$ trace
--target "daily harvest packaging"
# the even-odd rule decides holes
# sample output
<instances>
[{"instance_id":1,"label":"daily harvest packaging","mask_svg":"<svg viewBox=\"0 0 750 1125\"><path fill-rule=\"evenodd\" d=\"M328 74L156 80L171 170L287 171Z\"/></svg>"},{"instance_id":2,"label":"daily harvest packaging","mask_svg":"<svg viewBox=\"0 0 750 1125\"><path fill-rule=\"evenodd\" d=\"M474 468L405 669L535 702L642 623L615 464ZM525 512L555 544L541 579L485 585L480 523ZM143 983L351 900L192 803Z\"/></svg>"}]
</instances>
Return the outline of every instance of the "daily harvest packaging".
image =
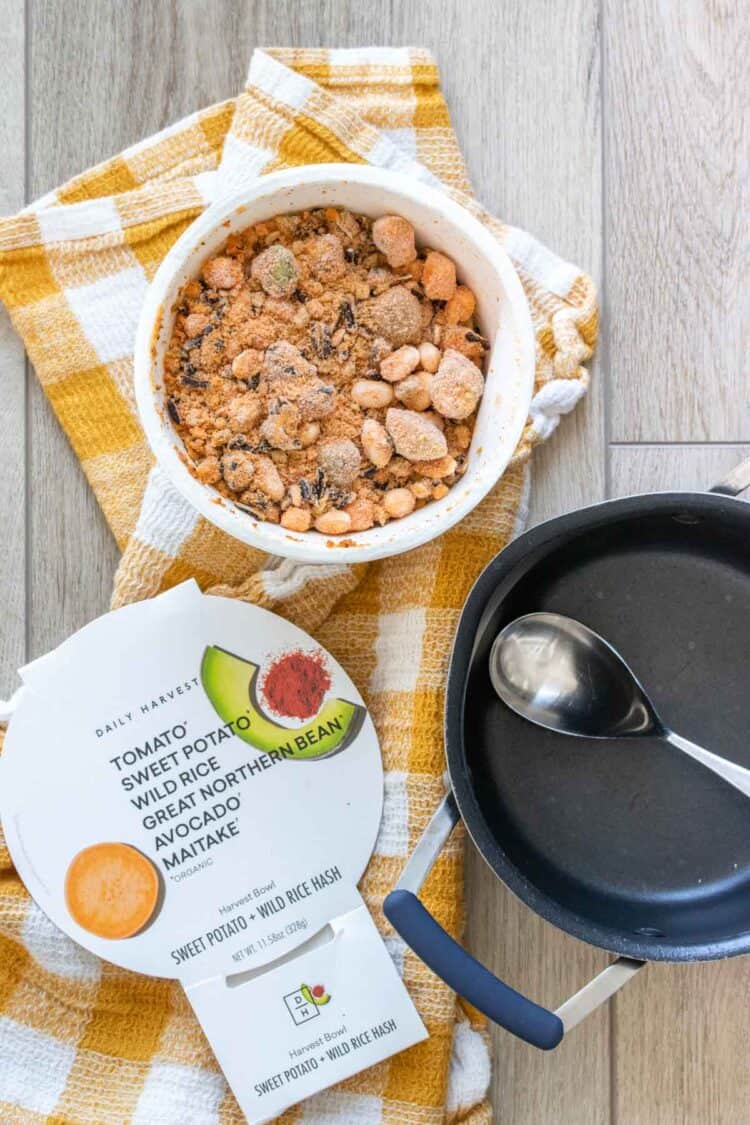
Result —
<instances>
[{"instance_id":1,"label":"daily harvest packaging","mask_svg":"<svg viewBox=\"0 0 750 1125\"><path fill-rule=\"evenodd\" d=\"M20 673L24 684L0 760L0 813L11 857L31 894L54 923L90 951L128 969L180 980L248 1121L265 1122L286 1107L425 1038L426 1033L356 887L378 834L383 792L382 763L373 723L348 675L302 631L268 612L235 600L206 596L190 581L157 598L102 616Z\"/></svg>"}]
</instances>

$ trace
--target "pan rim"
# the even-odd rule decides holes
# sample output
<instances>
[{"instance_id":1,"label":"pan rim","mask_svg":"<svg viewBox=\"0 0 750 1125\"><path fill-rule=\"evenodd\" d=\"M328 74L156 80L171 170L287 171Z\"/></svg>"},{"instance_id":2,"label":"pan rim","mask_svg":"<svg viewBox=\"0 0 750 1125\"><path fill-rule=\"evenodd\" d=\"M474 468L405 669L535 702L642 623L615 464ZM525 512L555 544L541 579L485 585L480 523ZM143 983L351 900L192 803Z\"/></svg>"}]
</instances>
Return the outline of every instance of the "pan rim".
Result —
<instances>
[{"instance_id":1,"label":"pan rim","mask_svg":"<svg viewBox=\"0 0 750 1125\"><path fill-rule=\"evenodd\" d=\"M665 942L654 936L639 935L604 926L577 913L530 882L508 856L488 826L470 778L463 743L463 716L468 672L477 629L491 592L531 550L542 547L560 533L580 532L623 517L664 512L679 506L696 513L725 511L735 513L742 500L719 493L695 491L664 491L635 494L603 501L552 518L523 532L490 560L473 583L460 614L450 655L444 710L444 741L448 772L453 793L467 833L487 866L523 904L565 933L611 953L651 961L679 962L715 960L750 952L750 932L715 941L685 945ZM750 522L750 505L745 514Z\"/></svg>"}]
</instances>

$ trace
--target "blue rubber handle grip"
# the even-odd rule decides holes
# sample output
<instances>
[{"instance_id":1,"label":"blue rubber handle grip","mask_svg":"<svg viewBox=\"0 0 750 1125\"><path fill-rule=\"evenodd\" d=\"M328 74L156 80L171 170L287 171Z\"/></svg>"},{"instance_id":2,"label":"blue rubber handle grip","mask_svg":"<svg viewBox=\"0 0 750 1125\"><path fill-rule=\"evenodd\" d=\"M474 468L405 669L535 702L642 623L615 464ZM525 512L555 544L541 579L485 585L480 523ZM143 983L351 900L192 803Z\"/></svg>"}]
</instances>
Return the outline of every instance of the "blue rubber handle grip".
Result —
<instances>
[{"instance_id":1,"label":"blue rubber handle grip","mask_svg":"<svg viewBox=\"0 0 750 1125\"><path fill-rule=\"evenodd\" d=\"M558 1016L521 995L496 977L473 957L447 933L411 891L396 889L387 896L384 903L384 913L395 929L415 953L447 984L497 1024L528 1043L543 1050L549 1050L557 1046L563 1038L564 1030L562 1022Z\"/></svg>"}]
</instances>

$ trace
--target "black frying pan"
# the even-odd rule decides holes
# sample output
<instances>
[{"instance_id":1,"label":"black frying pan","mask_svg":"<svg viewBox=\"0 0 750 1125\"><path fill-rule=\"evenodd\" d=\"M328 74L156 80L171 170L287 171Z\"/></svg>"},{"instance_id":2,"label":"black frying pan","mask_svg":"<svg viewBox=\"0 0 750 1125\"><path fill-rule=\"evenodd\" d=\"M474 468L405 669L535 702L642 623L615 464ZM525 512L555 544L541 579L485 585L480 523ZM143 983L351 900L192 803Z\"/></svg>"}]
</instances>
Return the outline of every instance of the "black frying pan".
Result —
<instances>
[{"instance_id":1,"label":"black frying pan","mask_svg":"<svg viewBox=\"0 0 750 1125\"><path fill-rule=\"evenodd\" d=\"M473 587L458 625L448 679L445 722L446 750L453 791L435 815L384 907L386 916L415 952L456 990L495 1021L539 1048L555 1047L568 1030L617 989L647 960L686 961L720 958L750 951L750 801L743 795L657 738L611 742L574 739L532 726L503 705L492 690L488 668L489 650L499 630L516 616L535 611L552 611L579 619L613 643L650 693L666 723L707 748L750 768L750 690L750 505L733 498L750 485L750 460L709 493L660 493L607 502L554 519L523 534L490 562ZM446 934L415 896L460 813L478 849L498 876L534 911L570 934L621 956L554 1014L504 985Z\"/></svg>"}]
</instances>

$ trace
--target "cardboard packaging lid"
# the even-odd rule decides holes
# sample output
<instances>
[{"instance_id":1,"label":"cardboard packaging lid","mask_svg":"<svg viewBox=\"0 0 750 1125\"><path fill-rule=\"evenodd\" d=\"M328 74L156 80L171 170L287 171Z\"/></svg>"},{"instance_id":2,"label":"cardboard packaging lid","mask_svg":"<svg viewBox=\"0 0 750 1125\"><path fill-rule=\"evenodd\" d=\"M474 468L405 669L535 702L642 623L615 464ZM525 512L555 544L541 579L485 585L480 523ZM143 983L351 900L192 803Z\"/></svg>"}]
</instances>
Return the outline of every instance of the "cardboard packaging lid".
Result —
<instances>
[{"instance_id":1,"label":"cardboard packaging lid","mask_svg":"<svg viewBox=\"0 0 750 1125\"><path fill-rule=\"evenodd\" d=\"M277 616L243 602L204 595L190 581L157 598L104 615L21 672L24 687L8 732L0 765L0 811L10 853L29 891L53 921L87 950L129 969L191 983L218 975L255 969L292 951L330 921L362 905L356 886L374 846L382 809L383 775L377 736L362 699L344 670L305 633ZM279 704L295 715L277 713Z\"/></svg>"}]
</instances>

